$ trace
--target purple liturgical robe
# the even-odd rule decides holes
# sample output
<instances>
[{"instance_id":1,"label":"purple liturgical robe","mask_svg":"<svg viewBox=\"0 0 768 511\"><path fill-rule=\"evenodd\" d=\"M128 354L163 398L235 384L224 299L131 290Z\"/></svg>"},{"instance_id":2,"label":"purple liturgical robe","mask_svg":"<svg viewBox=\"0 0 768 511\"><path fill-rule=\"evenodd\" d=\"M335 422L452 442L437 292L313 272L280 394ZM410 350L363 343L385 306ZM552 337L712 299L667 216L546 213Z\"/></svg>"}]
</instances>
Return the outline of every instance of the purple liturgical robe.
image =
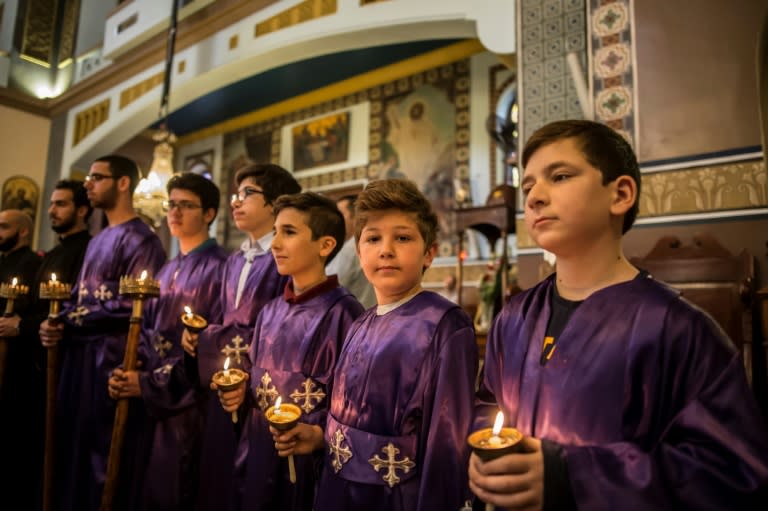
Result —
<instances>
[{"instance_id":1,"label":"purple liturgical robe","mask_svg":"<svg viewBox=\"0 0 768 511\"><path fill-rule=\"evenodd\" d=\"M222 369L226 358L230 356L230 367L237 367L247 371L251 368L247 353L257 315L263 306L272 299L281 295L289 278L278 274L274 260L270 252L255 256L247 276L239 304L236 304L236 294L241 272L246 262L245 254L241 249L229 256L225 264L220 300L223 318L221 324L210 324L206 330L200 333L198 347L199 384L207 389L214 373ZM223 504L229 501L233 485L234 464L237 436L229 413L224 412L215 391L208 391L209 395L202 444L201 472L199 494L199 509L204 510L220 511Z\"/></svg>"},{"instance_id":2,"label":"purple liturgical robe","mask_svg":"<svg viewBox=\"0 0 768 511\"><path fill-rule=\"evenodd\" d=\"M422 291L407 302L379 317L375 307L365 312L350 329L336 367L325 436L325 460L315 503L315 511L375 510L398 511L404 510L439 511L460 509L468 496L467 465L469 454L466 441L471 426L475 379L478 363L477 347L471 320L458 306L435 293Z\"/></svg>"},{"instance_id":3,"label":"purple liturgical robe","mask_svg":"<svg viewBox=\"0 0 768 511\"><path fill-rule=\"evenodd\" d=\"M218 299L221 291L221 275L227 254L212 238L188 254L175 257L160 270L157 277L161 284L161 295L147 304L143 323L141 351L144 366L140 376L142 398L148 412L150 451L144 474L144 495L140 509L194 509L199 471L199 453L204 416L205 395L194 381L186 374L181 337L184 328L180 318L186 305L194 312L202 313L210 323L221 322L221 307Z\"/></svg>"},{"instance_id":4,"label":"purple liturgical robe","mask_svg":"<svg viewBox=\"0 0 768 511\"><path fill-rule=\"evenodd\" d=\"M264 412L279 395L284 403L294 403L302 409L301 422L324 426L334 367L348 328L363 311L363 307L347 289L339 286L336 276L330 276L326 282L317 286L326 288L305 300L301 296L287 300L283 297L275 298L262 309L256 323L249 353L252 363L250 385L255 406L247 419L247 432L241 440L237 455L237 471L238 493L243 496L237 508L244 511L271 510L311 510L316 480L315 457L307 455L294 457L297 480L295 484L289 483L287 459L278 457ZM305 295L313 295L316 289L309 289Z\"/></svg>"},{"instance_id":5,"label":"purple liturgical robe","mask_svg":"<svg viewBox=\"0 0 768 511\"><path fill-rule=\"evenodd\" d=\"M560 444L575 502L580 510L630 509L645 510L668 509L768 509L765 502L754 508L755 490L768 482L768 433L745 377L742 358L713 319L681 298L677 292L650 278L638 278L597 291L576 308L559 337L552 357L543 367L540 362L554 281L551 277L530 290L515 296L500 314L489 333L483 379L478 394L477 426L489 427L499 406L508 418L507 422L528 435ZM549 498L545 482L545 508Z\"/></svg>"},{"instance_id":6,"label":"purple liturgical robe","mask_svg":"<svg viewBox=\"0 0 768 511\"><path fill-rule=\"evenodd\" d=\"M104 483L116 405L108 395L107 382L111 371L123 362L129 319L132 309L132 300L119 297L119 280L121 276L139 276L144 269L153 277L164 261L165 254L159 238L139 219L135 219L104 229L89 243L73 294L74 302L64 307L65 333L60 345L61 366L56 407L56 484L54 501L57 508L64 510L85 510L98 509ZM121 491L132 492L134 467L130 456L124 456L120 472ZM115 499L116 507L121 508L123 501L119 492ZM135 422L129 417L128 428Z\"/></svg>"}]
</instances>

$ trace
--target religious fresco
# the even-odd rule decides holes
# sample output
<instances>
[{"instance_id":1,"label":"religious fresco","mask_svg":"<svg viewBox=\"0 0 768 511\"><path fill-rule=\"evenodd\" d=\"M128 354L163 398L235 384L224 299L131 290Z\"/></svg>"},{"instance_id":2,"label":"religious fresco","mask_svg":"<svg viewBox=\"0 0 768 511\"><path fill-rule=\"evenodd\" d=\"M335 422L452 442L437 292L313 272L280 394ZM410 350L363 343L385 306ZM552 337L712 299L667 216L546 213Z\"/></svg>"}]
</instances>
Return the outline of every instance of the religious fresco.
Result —
<instances>
[{"instance_id":1,"label":"religious fresco","mask_svg":"<svg viewBox=\"0 0 768 511\"><path fill-rule=\"evenodd\" d=\"M37 183L26 177L22 176L13 176L4 182L2 188L2 205L0 209L4 210L9 209L17 209L26 212L32 219L35 223L39 194Z\"/></svg>"},{"instance_id":2,"label":"religious fresco","mask_svg":"<svg viewBox=\"0 0 768 511\"><path fill-rule=\"evenodd\" d=\"M293 169L295 172L345 162L349 159L350 119L350 111L330 115L291 127L292 145Z\"/></svg>"},{"instance_id":3,"label":"religious fresco","mask_svg":"<svg viewBox=\"0 0 768 511\"><path fill-rule=\"evenodd\" d=\"M456 206L455 189L469 194L470 85L469 61L465 59L362 90L224 134L222 166L225 178L220 185L231 194L234 187L233 178L236 170L251 162L286 162L284 151L291 150L290 165L282 164L294 173L303 189L332 194L334 190L350 188L348 184L393 177L403 177L414 181L431 201L439 220L438 256L451 256L457 253L451 211ZM319 126L333 126L337 137L355 138L356 107L368 105L368 126L364 147L368 150L362 164L349 155L349 166L344 165L345 146L334 140L331 150L325 151L330 143L324 143ZM241 237L228 217L223 235L230 249ZM352 153L356 145L350 142L345 153ZM312 127L317 131L312 140ZM284 143L287 136L291 139L289 144Z\"/></svg>"}]
</instances>

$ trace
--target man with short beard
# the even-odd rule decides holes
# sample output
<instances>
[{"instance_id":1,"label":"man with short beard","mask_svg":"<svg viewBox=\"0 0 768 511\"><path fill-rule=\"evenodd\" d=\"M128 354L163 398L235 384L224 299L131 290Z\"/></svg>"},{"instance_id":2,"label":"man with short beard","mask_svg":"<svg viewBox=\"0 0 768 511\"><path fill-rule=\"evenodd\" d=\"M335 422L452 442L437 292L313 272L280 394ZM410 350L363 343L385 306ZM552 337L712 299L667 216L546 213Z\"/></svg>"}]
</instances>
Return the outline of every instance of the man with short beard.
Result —
<instances>
[{"instance_id":1,"label":"man with short beard","mask_svg":"<svg viewBox=\"0 0 768 511\"><path fill-rule=\"evenodd\" d=\"M56 185L51 197L48 213L52 229L59 234L59 243L44 256L34 278L30 282L30 306L9 318L0 318L0 330L10 340L6 366L5 395L0 401L0 416L10 418L0 422L0 451L8 455L1 458L13 462L3 464L3 469L12 467L0 481L0 493L7 497L7 502L17 502L23 497L27 502L31 495L40 495L44 439L45 382L46 354L39 341L38 332L40 324L48 315L48 300L39 300L38 293L40 283L49 281L53 272L59 282L72 283L76 280L90 237L86 223L92 211L82 181L61 180ZM22 458L28 461L20 465L14 461Z\"/></svg>"},{"instance_id":2,"label":"man with short beard","mask_svg":"<svg viewBox=\"0 0 768 511\"><path fill-rule=\"evenodd\" d=\"M88 246L72 295L74 301L64 307L62 313L63 324L54 325L47 320L40 324L40 339L44 347L60 345L61 368L56 403L56 471L53 499L58 509L75 509L85 511L98 509L104 484L116 404L107 394L108 373L123 361L132 306L131 300L119 296L119 279L125 275L138 277L145 269L152 278L165 260L165 254L160 240L137 215L132 204L132 196L139 180L139 171L135 162L122 156L108 155L97 159L91 166L85 185L91 206L103 209L109 225L92 239ZM137 479L139 469L131 466L134 457L124 455L120 473L120 483L114 509L132 509L129 496L124 494ZM127 421L129 428L135 418L132 414Z\"/></svg>"}]
</instances>

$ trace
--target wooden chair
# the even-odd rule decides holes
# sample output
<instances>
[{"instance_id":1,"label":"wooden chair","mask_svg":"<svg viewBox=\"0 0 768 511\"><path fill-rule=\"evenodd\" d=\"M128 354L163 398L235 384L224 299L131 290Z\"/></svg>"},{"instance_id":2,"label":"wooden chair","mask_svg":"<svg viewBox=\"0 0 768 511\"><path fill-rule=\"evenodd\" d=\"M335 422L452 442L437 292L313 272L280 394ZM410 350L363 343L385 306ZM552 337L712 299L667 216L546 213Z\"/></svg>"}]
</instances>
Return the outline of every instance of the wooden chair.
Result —
<instances>
[{"instance_id":1,"label":"wooden chair","mask_svg":"<svg viewBox=\"0 0 768 511\"><path fill-rule=\"evenodd\" d=\"M753 351L752 307L755 303L755 259L745 250L735 256L721 245L708 233L694 235L691 245L685 245L675 236L663 236L645 257L631 259L632 263L639 268L649 271L654 277L680 290L686 299L708 312L722 327L742 353L748 380L752 386L754 368Z\"/></svg>"}]
</instances>

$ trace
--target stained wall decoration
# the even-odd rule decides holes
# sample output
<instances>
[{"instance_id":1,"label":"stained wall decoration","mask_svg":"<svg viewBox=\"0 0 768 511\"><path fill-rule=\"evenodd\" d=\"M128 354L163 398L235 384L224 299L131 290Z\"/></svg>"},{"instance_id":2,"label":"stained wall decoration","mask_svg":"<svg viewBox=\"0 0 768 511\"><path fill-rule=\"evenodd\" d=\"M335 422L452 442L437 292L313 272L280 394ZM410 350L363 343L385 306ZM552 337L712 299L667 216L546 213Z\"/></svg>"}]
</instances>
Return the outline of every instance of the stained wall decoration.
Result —
<instances>
[{"instance_id":1,"label":"stained wall decoration","mask_svg":"<svg viewBox=\"0 0 768 511\"><path fill-rule=\"evenodd\" d=\"M349 166L330 165L328 171L311 168L289 168L305 190L330 191L351 182L361 183L380 178L407 178L413 180L431 201L440 221L439 254L444 256L455 255L455 246L450 211L454 205L454 189L458 184L469 191L469 103L470 85L468 60L464 59L352 93L231 132L224 134L222 168L227 180L223 185L232 193L234 186L233 177L237 170L250 162L285 162L282 151L293 146L293 140L285 141L287 125L301 126L304 120L331 118L344 110L352 111L351 122L355 120L355 112L363 105L367 106L368 117L362 156L354 149L360 145L353 142L347 158L354 163ZM227 225L226 234L229 246L234 246L241 237L232 225Z\"/></svg>"}]
</instances>

